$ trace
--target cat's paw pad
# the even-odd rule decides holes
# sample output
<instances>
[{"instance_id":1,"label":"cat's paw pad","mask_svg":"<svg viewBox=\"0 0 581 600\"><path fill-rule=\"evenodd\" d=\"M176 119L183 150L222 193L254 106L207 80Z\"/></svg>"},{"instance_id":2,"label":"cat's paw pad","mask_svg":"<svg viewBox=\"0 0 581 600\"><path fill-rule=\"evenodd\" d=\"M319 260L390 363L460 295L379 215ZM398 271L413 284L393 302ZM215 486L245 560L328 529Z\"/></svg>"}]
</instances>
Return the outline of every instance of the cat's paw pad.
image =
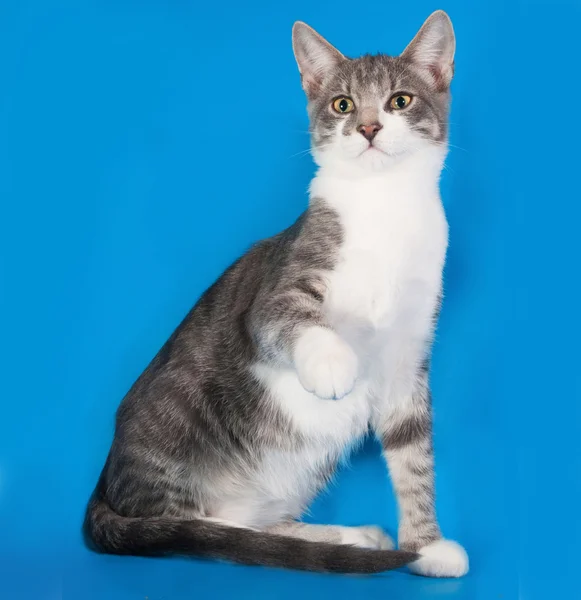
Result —
<instances>
[{"instance_id":1,"label":"cat's paw pad","mask_svg":"<svg viewBox=\"0 0 581 600\"><path fill-rule=\"evenodd\" d=\"M294 356L294 360L301 385L308 391L323 399L340 399L349 393L353 388L357 374L358 364L358 359L351 347L332 331L322 328L310 328L297 341Z\"/></svg>"},{"instance_id":2,"label":"cat's paw pad","mask_svg":"<svg viewBox=\"0 0 581 600\"><path fill-rule=\"evenodd\" d=\"M422 548L417 552L421 557L407 566L413 573L429 577L460 577L466 574L469 569L469 561L467 553L461 545L451 540L440 539Z\"/></svg>"},{"instance_id":3,"label":"cat's paw pad","mask_svg":"<svg viewBox=\"0 0 581 600\"><path fill-rule=\"evenodd\" d=\"M394 542L380 527L372 526L366 526L362 527L345 527L342 531L342 543L352 545L357 547L381 550L392 550L395 546Z\"/></svg>"}]
</instances>

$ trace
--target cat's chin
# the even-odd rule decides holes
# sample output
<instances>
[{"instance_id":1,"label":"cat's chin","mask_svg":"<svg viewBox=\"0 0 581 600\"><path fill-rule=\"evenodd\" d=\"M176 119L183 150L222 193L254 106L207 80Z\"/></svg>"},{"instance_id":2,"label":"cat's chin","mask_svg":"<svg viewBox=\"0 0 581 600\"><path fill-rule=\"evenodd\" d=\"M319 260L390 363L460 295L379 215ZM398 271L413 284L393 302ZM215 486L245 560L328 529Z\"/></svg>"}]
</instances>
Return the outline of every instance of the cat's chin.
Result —
<instances>
[{"instance_id":1,"label":"cat's chin","mask_svg":"<svg viewBox=\"0 0 581 600\"><path fill-rule=\"evenodd\" d=\"M322 152L313 152L313 157L315 162L320 169L330 172L335 172L340 173L345 176L364 176L370 174L388 171L394 166L401 162L410 153L404 152L397 154L391 154L377 148L370 148L355 156L344 156L332 155Z\"/></svg>"},{"instance_id":2,"label":"cat's chin","mask_svg":"<svg viewBox=\"0 0 581 600\"><path fill-rule=\"evenodd\" d=\"M389 155L380 151L375 151L371 152L366 152L365 155L354 158L335 158L321 157L319 160L315 159L316 163L322 171L339 174L348 177L361 177L388 172L404 160L410 154Z\"/></svg>"},{"instance_id":3,"label":"cat's chin","mask_svg":"<svg viewBox=\"0 0 581 600\"><path fill-rule=\"evenodd\" d=\"M375 157L385 157L389 158L395 155L385 151L377 146L371 146L370 146L363 150L358 156L358 158L362 158L367 159L371 158L375 159Z\"/></svg>"},{"instance_id":4,"label":"cat's chin","mask_svg":"<svg viewBox=\"0 0 581 600\"><path fill-rule=\"evenodd\" d=\"M398 162L409 153L404 151L398 152L388 152L376 146L371 146L358 156L358 160L361 161L364 166L373 170L380 170L388 168Z\"/></svg>"}]
</instances>

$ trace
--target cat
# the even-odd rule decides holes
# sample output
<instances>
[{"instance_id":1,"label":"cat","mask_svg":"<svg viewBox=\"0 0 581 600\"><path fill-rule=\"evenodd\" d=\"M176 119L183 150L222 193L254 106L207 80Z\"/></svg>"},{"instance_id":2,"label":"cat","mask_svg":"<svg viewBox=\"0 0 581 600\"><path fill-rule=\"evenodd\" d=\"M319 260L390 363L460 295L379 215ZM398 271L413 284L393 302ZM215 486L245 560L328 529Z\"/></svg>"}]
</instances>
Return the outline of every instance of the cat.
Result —
<instances>
[{"instance_id":1,"label":"cat","mask_svg":"<svg viewBox=\"0 0 581 600\"><path fill-rule=\"evenodd\" d=\"M448 229L439 193L439 179L447 151L449 88L453 73L455 38L450 18L440 10L430 16L399 58L380 55L348 59L302 21L293 26L293 47L308 105L312 152L318 170L311 184L309 208L285 231L252 247L207 290L127 394L118 410L113 445L87 510L84 527L87 543L96 551L117 554L202 556L237 562L325 572L370 573L403 567L425 576L459 577L468 571L468 555L458 543L443 538L435 516L431 408L428 374L431 343L440 305ZM305 524L298 520L315 497L329 481L339 461L371 428L381 441L399 504L399 550L379 527L351 527Z\"/></svg>"}]
</instances>

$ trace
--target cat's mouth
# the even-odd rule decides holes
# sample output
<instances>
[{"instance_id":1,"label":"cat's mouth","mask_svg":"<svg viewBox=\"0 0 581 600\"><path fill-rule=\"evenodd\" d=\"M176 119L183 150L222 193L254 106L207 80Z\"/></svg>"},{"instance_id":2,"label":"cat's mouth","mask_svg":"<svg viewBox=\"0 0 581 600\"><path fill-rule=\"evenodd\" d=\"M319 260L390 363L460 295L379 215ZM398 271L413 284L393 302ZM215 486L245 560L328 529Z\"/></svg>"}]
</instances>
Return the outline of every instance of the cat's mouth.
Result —
<instances>
[{"instance_id":1,"label":"cat's mouth","mask_svg":"<svg viewBox=\"0 0 581 600\"><path fill-rule=\"evenodd\" d=\"M359 157L366 156L372 156L377 153L381 154L391 159L397 158L404 154L406 150L400 149L387 149L381 148L376 144L370 143L368 147L363 150L359 155Z\"/></svg>"},{"instance_id":2,"label":"cat's mouth","mask_svg":"<svg viewBox=\"0 0 581 600\"><path fill-rule=\"evenodd\" d=\"M361 152L359 156L362 156L366 154L373 153L373 151L375 151L383 154L388 155L388 154L377 146L371 143L370 143L367 148L366 148Z\"/></svg>"}]
</instances>

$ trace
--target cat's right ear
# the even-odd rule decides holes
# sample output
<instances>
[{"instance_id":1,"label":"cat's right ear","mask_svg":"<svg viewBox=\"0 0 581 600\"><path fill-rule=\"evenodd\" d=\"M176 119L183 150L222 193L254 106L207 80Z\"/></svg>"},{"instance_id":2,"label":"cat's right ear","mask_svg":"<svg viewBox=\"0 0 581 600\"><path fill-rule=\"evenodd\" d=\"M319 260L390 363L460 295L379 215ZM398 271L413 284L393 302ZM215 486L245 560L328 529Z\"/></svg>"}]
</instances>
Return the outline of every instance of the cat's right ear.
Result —
<instances>
[{"instance_id":1,"label":"cat's right ear","mask_svg":"<svg viewBox=\"0 0 581 600\"><path fill-rule=\"evenodd\" d=\"M450 18L444 11L438 10L428 17L420 30L400 56L411 61L429 72L437 90L442 91L446 90L450 84L454 70L455 36Z\"/></svg>"},{"instance_id":2,"label":"cat's right ear","mask_svg":"<svg viewBox=\"0 0 581 600\"><path fill-rule=\"evenodd\" d=\"M294 54L299 68L303 88L309 100L314 99L319 91L326 74L346 58L313 29L303 22L296 22L293 27L292 37Z\"/></svg>"}]
</instances>

